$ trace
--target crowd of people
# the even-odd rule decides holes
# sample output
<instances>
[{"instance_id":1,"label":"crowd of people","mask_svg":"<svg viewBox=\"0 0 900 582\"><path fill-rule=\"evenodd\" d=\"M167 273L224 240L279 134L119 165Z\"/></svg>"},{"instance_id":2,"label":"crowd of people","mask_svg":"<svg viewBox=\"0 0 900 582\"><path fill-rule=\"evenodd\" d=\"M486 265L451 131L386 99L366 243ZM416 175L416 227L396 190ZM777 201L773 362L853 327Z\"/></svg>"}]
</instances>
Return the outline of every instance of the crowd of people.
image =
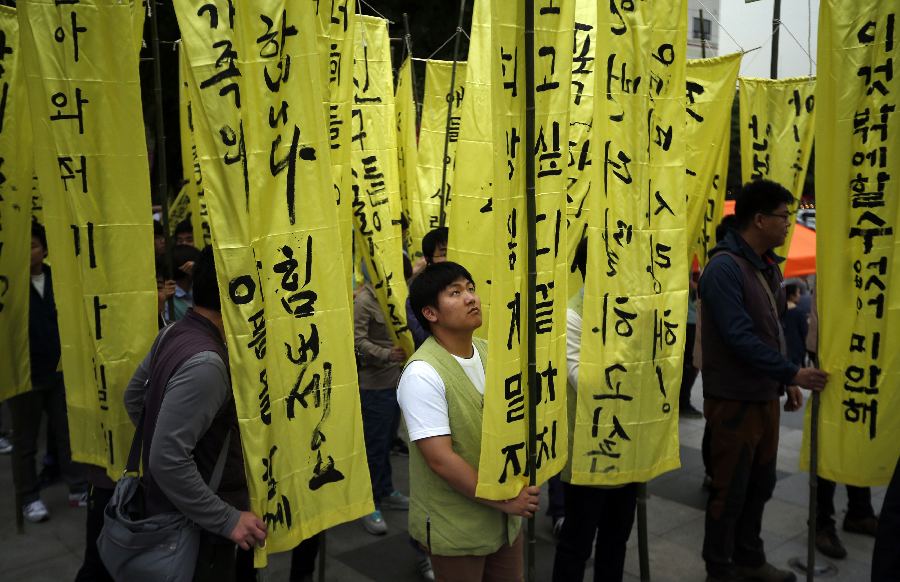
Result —
<instances>
[{"instance_id":1,"label":"crowd of people","mask_svg":"<svg viewBox=\"0 0 900 582\"><path fill-rule=\"evenodd\" d=\"M420 260L403 255L409 288L407 314L416 349L412 355L395 343L370 282L354 291L353 318L363 429L375 511L359 520L371 535L385 535L389 527L382 509L407 510L409 539L422 578L451 582L524 580L522 520L536 516L541 489L525 485L515 497L500 502L476 496L488 344L474 335L483 322L478 290L467 267L447 260L448 230L440 227L423 237ZM784 283L775 249L783 244L791 223L792 194L776 183L760 180L746 184L738 195L735 216L722 224L703 274L692 277L679 412L686 417L705 417L704 456L709 494L702 551L708 581L755 580L775 582L795 580L795 575L768 562L761 534L763 511L775 488L781 408L790 412L802 408L802 390L823 391L829 376L817 367L817 315L814 301L800 283ZM178 225L171 250L160 224L155 227L160 334L130 381L123 404L143 441L143 501L147 514L179 512L203 529L193 580L254 580L251 548L266 542L267 525L250 510L213 253L195 248L189 220ZM30 323L32 390L8 400L12 422L10 442L0 441L0 451L13 454L15 490L27 521L44 522L50 515L41 500L36 454L42 415L49 422L48 448L69 490L70 505L87 506L86 555L76 581L111 581L95 544L114 485L102 469L71 462L56 310L44 229L36 222L32 229ZM549 484L549 513L557 543L552 576L554 582L580 581L593 554L594 581L621 581L637 503L638 483L607 487L572 484L571 461ZM868 489L848 486L849 503L843 530L876 537L872 581L900 580L900 484L897 469L878 518ZM572 294L567 311L568 431L573 433L579 367L584 289ZM848 555L835 530L834 483L819 477L816 544L822 553L838 560ZM290 580L312 580L320 538L316 535L293 550ZM409 492L398 491L392 477L392 454L409 460ZM593 242L586 237L578 246L573 264L584 279ZM703 412L692 407L689 394L699 371L702 379ZM223 463L222 480L211 484L215 466Z\"/></svg>"}]
</instances>

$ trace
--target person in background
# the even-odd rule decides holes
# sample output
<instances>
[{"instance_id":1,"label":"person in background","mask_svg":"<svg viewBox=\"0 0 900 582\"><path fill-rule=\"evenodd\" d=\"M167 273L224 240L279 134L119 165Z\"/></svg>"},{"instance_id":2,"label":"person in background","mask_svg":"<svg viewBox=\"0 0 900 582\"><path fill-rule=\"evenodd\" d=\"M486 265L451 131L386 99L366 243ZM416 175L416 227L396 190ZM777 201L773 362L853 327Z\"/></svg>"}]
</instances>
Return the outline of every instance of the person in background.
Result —
<instances>
[{"instance_id":1,"label":"person in background","mask_svg":"<svg viewBox=\"0 0 900 582\"><path fill-rule=\"evenodd\" d=\"M176 245L185 245L195 247L194 240L194 233L190 218L186 218L177 224L174 235Z\"/></svg>"},{"instance_id":2,"label":"person in background","mask_svg":"<svg viewBox=\"0 0 900 582\"><path fill-rule=\"evenodd\" d=\"M31 251L30 268L31 282L29 312L29 341L32 389L8 400L12 421L13 458L15 487L23 505L23 515L28 521L36 523L49 519L49 512L40 498L38 478L35 463L38 435L43 413L47 416L48 427L52 427L57 461L69 490L69 503L73 508L87 505L87 494L81 467L71 460L66 399L63 375L61 371L61 349L51 268L43 262L48 255L46 234L43 226L33 221L31 232Z\"/></svg>"},{"instance_id":3,"label":"person in background","mask_svg":"<svg viewBox=\"0 0 900 582\"><path fill-rule=\"evenodd\" d=\"M579 582L583 579L587 560L594 551L594 581L599 582L622 580L627 543L633 525L637 500L637 483L608 487L571 484L572 472L571 456L576 412L576 397L579 387L579 372L583 319L584 287L570 299L567 311L566 344L567 362L567 409L569 444L569 459L561 474L564 491L565 519L561 524L553 567L553 582ZM581 239L572 261L585 281L588 249L588 238Z\"/></svg>"},{"instance_id":4,"label":"person in background","mask_svg":"<svg viewBox=\"0 0 900 582\"><path fill-rule=\"evenodd\" d=\"M689 418L702 418L702 413L691 404L691 391L699 371L693 364L693 354L696 334L697 312L696 306L697 274L691 273L689 280L688 304L683 365L683 372L680 390L679 407L679 416Z\"/></svg>"},{"instance_id":5,"label":"person in background","mask_svg":"<svg viewBox=\"0 0 900 582\"><path fill-rule=\"evenodd\" d=\"M177 267L174 271L175 288L174 293L174 314L170 316L167 308L166 315L166 321L179 321L193 305L192 286L193 282L192 275L193 266L200 256L200 252L194 246L179 244L174 247L172 252L173 262Z\"/></svg>"},{"instance_id":6,"label":"person in background","mask_svg":"<svg viewBox=\"0 0 900 582\"><path fill-rule=\"evenodd\" d=\"M446 227L439 227L426 234L422 240L422 252L425 264L421 267L447 261L447 249L450 230ZM413 336L415 347L418 348L430 334L427 328L422 327L412 308L408 297L406 304L406 309L408 326ZM414 265L411 280L415 278L422 269L416 270Z\"/></svg>"},{"instance_id":7,"label":"person in background","mask_svg":"<svg viewBox=\"0 0 900 582\"><path fill-rule=\"evenodd\" d=\"M158 220L154 220L153 224L154 230L154 249L156 258L158 259L164 256L166 251L166 241L163 226Z\"/></svg>"},{"instance_id":8,"label":"person in background","mask_svg":"<svg viewBox=\"0 0 900 582\"><path fill-rule=\"evenodd\" d=\"M404 510L409 508L409 500L405 495L394 489L390 456L392 442L394 438L399 407L397 403L396 388L407 355L402 347L394 344L371 283L367 283L354 299L354 340L356 352L359 356L358 369L361 406L366 453L371 480L375 511L361 519L362 526L372 535L383 535L387 533L388 527L381 512L382 508Z\"/></svg>"},{"instance_id":9,"label":"person in background","mask_svg":"<svg viewBox=\"0 0 900 582\"><path fill-rule=\"evenodd\" d=\"M766 582L790 582L797 579L792 572L779 569L767 561L760 533L764 508L775 487L780 415L780 396L787 391L786 411L797 410L803 403L799 387L822 391L828 378L822 370L800 367L788 359L781 319L786 306L779 263L784 261L772 251L784 243L792 220L788 207L795 199L783 186L768 180L755 180L744 185L736 200L737 230L730 230L714 249L700 280L704 409L709 438L712 482L706 516L703 556L710 582L751 579Z\"/></svg>"},{"instance_id":10,"label":"person in background","mask_svg":"<svg viewBox=\"0 0 900 582\"><path fill-rule=\"evenodd\" d=\"M444 582L521 582L523 575L523 544L521 532L521 517L532 517L538 508L539 487L524 486L514 498L504 501L493 501L475 497L482 426L482 403L485 386L486 341L472 337L482 322L480 303L469 271L457 263L445 262L428 265L411 284L410 297L415 316L432 334L413 355L403 372L397 395L410 436L410 496L409 533L431 557L435 578Z\"/></svg>"},{"instance_id":11,"label":"person in background","mask_svg":"<svg viewBox=\"0 0 900 582\"><path fill-rule=\"evenodd\" d=\"M806 359L806 340L809 327L808 320L808 314L798 307L801 291L798 283L785 284L787 308L782 321L782 326L784 330L788 359L799 367L803 366Z\"/></svg>"},{"instance_id":12,"label":"person in background","mask_svg":"<svg viewBox=\"0 0 900 582\"><path fill-rule=\"evenodd\" d=\"M872 560L872 567L871 582L896 582L900 577L900 532L900 458L899 456L892 477L885 494L877 530Z\"/></svg>"}]
</instances>

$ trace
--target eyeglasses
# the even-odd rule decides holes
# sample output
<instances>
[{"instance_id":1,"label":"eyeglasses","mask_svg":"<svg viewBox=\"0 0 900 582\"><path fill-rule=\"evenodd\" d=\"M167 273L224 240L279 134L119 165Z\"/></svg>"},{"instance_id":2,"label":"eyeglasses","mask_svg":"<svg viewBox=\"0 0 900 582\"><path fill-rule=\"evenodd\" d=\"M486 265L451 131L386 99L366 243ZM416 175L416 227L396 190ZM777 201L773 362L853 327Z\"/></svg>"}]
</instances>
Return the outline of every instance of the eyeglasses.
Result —
<instances>
[{"instance_id":1,"label":"eyeglasses","mask_svg":"<svg viewBox=\"0 0 900 582\"><path fill-rule=\"evenodd\" d=\"M795 212L788 212L784 214L776 213L759 213L765 216L776 217L781 219L786 222L790 222L795 215Z\"/></svg>"}]
</instances>

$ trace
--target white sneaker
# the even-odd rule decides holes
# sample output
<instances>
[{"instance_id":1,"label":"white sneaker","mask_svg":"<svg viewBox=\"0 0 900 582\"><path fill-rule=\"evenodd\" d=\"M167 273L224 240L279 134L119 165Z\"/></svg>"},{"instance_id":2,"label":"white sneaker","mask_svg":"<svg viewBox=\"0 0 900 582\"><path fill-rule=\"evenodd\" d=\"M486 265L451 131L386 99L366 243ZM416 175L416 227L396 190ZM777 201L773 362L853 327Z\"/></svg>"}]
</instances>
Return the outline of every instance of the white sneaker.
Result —
<instances>
[{"instance_id":1,"label":"white sneaker","mask_svg":"<svg viewBox=\"0 0 900 582\"><path fill-rule=\"evenodd\" d=\"M46 521L49 517L49 513L46 507L40 499L23 505L23 514L25 519L31 522L36 523Z\"/></svg>"},{"instance_id":2,"label":"white sneaker","mask_svg":"<svg viewBox=\"0 0 900 582\"><path fill-rule=\"evenodd\" d=\"M417 561L417 569L421 577L425 580L429 582L435 582L435 577L430 558L425 556Z\"/></svg>"},{"instance_id":3,"label":"white sneaker","mask_svg":"<svg viewBox=\"0 0 900 582\"><path fill-rule=\"evenodd\" d=\"M384 520L380 511L376 509L373 513L361 518L361 522L366 531L373 535L385 535L388 530L386 522Z\"/></svg>"},{"instance_id":4,"label":"white sneaker","mask_svg":"<svg viewBox=\"0 0 900 582\"><path fill-rule=\"evenodd\" d=\"M8 454L12 452L13 448L11 441L6 437L0 435L0 454Z\"/></svg>"}]
</instances>

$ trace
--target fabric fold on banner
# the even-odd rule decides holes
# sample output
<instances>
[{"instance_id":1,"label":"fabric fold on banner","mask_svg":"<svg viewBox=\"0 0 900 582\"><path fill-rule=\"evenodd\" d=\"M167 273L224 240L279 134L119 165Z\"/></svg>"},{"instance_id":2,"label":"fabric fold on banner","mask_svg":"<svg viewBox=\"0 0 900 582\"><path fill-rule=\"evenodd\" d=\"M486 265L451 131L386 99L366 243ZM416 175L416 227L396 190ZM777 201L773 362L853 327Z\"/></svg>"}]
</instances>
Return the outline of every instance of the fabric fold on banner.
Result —
<instances>
[{"instance_id":1,"label":"fabric fold on banner","mask_svg":"<svg viewBox=\"0 0 900 582\"><path fill-rule=\"evenodd\" d=\"M413 233L413 228L411 212L411 201L418 198L417 171L418 161L417 110L412 79L412 60L408 55L399 69L395 94L398 146L399 187L402 213L407 225L404 235L403 245L412 261L421 256L421 235L417 240Z\"/></svg>"},{"instance_id":2,"label":"fabric fold on banner","mask_svg":"<svg viewBox=\"0 0 900 582\"><path fill-rule=\"evenodd\" d=\"M417 196L411 199L412 233L412 244L421 250L421 239L429 232L440 226L441 196L445 196L444 207L446 226L454 193L454 181L456 158L465 92L466 61L456 62L455 86L451 87L453 61L427 60L425 64L425 82L421 125L419 133L417 167ZM445 137L449 135L446 160L444 159ZM448 104L453 105L448 128ZM446 166L446 184L442 190L445 162Z\"/></svg>"},{"instance_id":3,"label":"fabric fold on banner","mask_svg":"<svg viewBox=\"0 0 900 582\"><path fill-rule=\"evenodd\" d=\"M31 210L32 202L31 192L33 163L31 124L28 111L28 103L16 9L0 5L0 32L4 40L4 50L0 50L0 95L4 96L0 110L0 329L4 330L0 337L0 402L31 389L29 339L29 323L30 283L29 271Z\"/></svg>"},{"instance_id":4,"label":"fabric fold on banner","mask_svg":"<svg viewBox=\"0 0 900 582\"><path fill-rule=\"evenodd\" d=\"M540 484L559 472L565 464L567 451L565 369L567 235L564 221L568 133L574 3L567 3L554 12L535 6L535 130L533 147L525 142L525 92L532 90L525 83L524 11L514 4L495 0L492 5L491 78L494 152L493 226L490 296L492 305L485 384L497 388L485 392L481 448L476 495L497 500L514 498L529 481L528 454L530 448L528 430L529 390L537 391L535 483ZM534 156L536 224L530 227L526 218L526 159L528 155ZM534 305L535 321L536 386L528 378L528 306ZM535 296L528 298L527 273L530 228L534 228L537 278Z\"/></svg>"},{"instance_id":5,"label":"fabric fold on banner","mask_svg":"<svg viewBox=\"0 0 900 582\"><path fill-rule=\"evenodd\" d=\"M186 213L190 215L195 247L201 249L211 244L211 231L208 212L204 196L202 171L200 166L195 138L195 132L189 84L191 81L190 68L185 51L181 43L178 43L179 59L179 120L183 181L183 194L187 200ZM172 207L179 208L185 203L176 199ZM177 223L170 215L170 226L173 232Z\"/></svg>"},{"instance_id":6,"label":"fabric fold on banner","mask_svg":"<svg viewBox=\"0 0 900 582\"><path fill-rule=\"evenodd\" d=\"M414 344L406 320L407 285L403 275L403 263L400 221L401 214L397 152L396 114L392 89L393 85L387 21L375 17L359 16L357 20L357 34L354 57L354 107L352 113L352 135L353 206L355 233L355 250L361 258L383 313L392 340L410 356L414 351Z\"/></svg>"},{"instance_id":7,"label":"fabric fold on banner","mask_svg":"<svg viewBox=\"0 0 900 582\"><path fill-rule=\"evenodd\" d=\"M815 94L816 79L812 77L791 78L774 80L768 79L755 79L739 77L741 165L743 182L763 178L775 181L787 188L795 196L795 202L788 210L795 214L803 192L812 146L815 127ZM786 257L789 249L795 222L792 218L788 236L783 245L774 251L780 256Z\"/></svg>"},{"instance_id":8,"label":"fabric fold on banner","mask_svg":"<svg viewBox=\"0 0 900 582\"><path fill-rule=\"evenodd\" d=\"M323 94L325 86L316 37L315 5L291 8L286 1L235 2L233 20L225 18L230 2L215 3L221 17L213 20L190 9L186 2L175 5L191 70L190 88L197 143L212 231L230 362L252 509L269 525L266 546L255 550L255 566L264 567L270 553L287 551L318 532L373 511L362 433L352 338L345 332L350 318L349 293L333 186ZM230 59L219 59L217 46L231 46Z\"/></svg>"},{"instance_id":9,"label":"fabric fold on banner","mask_svg":"<svg viewBox=\"0 0 900 582\"><path fill-rule=\"evenodd\" d=\"M686 109L685 124L687 220L688 257L689 265L696 258L701 268L706 264L708 253L715 244L715 230L723 217L723 203L725 196L730 148L731 114L737 78L739 72L742 54L737 53L706 59L687 60Z\"/></svg>"},{"instance_id":10,"label":"fabric fold on banner","mask_svg":"<svg viewBox=\"0 0 900 582\"><path fill-rule=\"evenodd\" d=\"M686 0L670 0L660 3L635 5L633 10L598 12L596 62L606 63L611 76L595 76L595 95L607 95L596 103L593 127L595 187L589 193L587 278L583 299L583 320L572 454L572 484L611 485L645 481L679 466L677 401L681 375L687 302L687 260L686 245L684 93L685 89Z\"/></svg>"},{"instance_id":11,"label":"fabric fold on banner","mask_svg":"<svg viewBox=\"0 0 900 582\"><path fill-rule=\"evenodd\" d=\"M890 67L900 59L900 12L889 2L866 0L853 3L823 0L819 8L818 69L829 73L820 77L814 96L821 120L816 129L817 233L817 301L819 320L819 366L829 373L829 381L820 398L818 441L818 474L830 480L860 487L885 485L890 481L900 453L900 372L896 347L900 337L900 308L896 297L900 290L900 273L897 269L900 220L900 109L900 79ZM800 468L809 470L809 406Z\"/></svg>"},{"instance_id":12,"label":"fabric fold on banner","mask_svg":"<svg viewBox=\"0 0 900 582\"><path fill-rule=\"evenodd\" d=\"M19 3L19 25L34 135L35 161L47 232L61 342L73 460L104 467L113 480L121 475L134 429L123 405L123 393L134 371L147 352L157 332L157 299L154 285L152 231L148 165L138 72L140 40L135 38L142 12L133 2L85 1L61 4L51 0L30 0ZM109 51L109 38L121 38L124 49ZM76 22L79 35L66 34Z\"/></svg>"}]
</instances>

